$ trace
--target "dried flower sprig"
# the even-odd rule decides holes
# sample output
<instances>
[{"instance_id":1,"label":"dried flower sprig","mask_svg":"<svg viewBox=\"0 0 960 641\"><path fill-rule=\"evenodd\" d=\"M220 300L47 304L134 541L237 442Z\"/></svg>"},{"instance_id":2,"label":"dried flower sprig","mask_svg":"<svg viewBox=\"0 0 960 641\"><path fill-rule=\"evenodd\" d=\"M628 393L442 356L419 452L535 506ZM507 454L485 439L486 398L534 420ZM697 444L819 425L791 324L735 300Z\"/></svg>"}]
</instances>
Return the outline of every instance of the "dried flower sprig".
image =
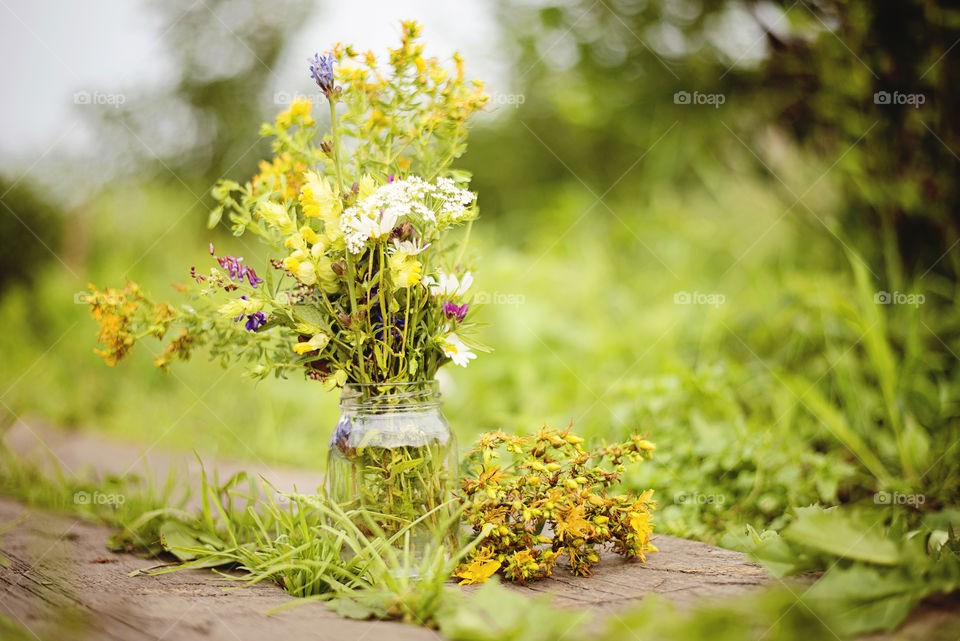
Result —
<instances>
[{"instance_id":1,"label":"dried flower sprig","mask_svg":"<svg viewBox=\"0 0 960 641\"><path fill-rule=\"evenodd\" d=\"M462 484L462 499L466 506L464 518L478 534L486 527L490 532L454 574L466 584L483 582L499 570L506 578L520 583L550 575L558 558L566 555L573 575L590 576L592 566L598 562L601 548L610 543L618 554L644 561L647 553L657 551L651 541L653 500L651 489L639 495L608 495L609 491L619 485L626 463L638 463L650 457L655 445L638 434L621 443L585 450L582 438L570 432L570 427L560 432L545 427L532 435L523 437L499 431L483 434L467 457ZM503 450L511 459L505 466L500 461Z\"/></svg>"}]
</instances>

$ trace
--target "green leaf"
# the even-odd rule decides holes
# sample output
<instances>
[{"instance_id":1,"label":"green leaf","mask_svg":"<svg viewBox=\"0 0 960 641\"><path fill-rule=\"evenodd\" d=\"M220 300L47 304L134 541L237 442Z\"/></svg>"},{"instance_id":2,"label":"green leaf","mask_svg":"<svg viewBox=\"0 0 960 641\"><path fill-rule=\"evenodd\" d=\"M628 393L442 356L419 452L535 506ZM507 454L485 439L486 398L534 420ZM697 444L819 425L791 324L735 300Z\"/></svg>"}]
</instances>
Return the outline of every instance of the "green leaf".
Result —
<instances>
[{"instance_id":1,"label":"green leaf","mask_svg":"<svg viewBox=\"0 0 960 641\"><path fill-rule=\"evenodd\" d=\"M390 473L388 481L392 482L396 477L422 464L424 457L420 457L418 458L390 465Z\"/></svg>"},{"instance_id":2,"label":"green leaf","mask_svg":"<svg viewBox=\"0 0 960 641\"><path fill-rule=\"evenodd\" d=\"M894 565L903 561L902 556L896 543L888 539L880 522L872 522L863 515L850 513L839 508L833 508L826 510L811 510L803 511L798 518L783 531L782 536L789 541L843 558L859 560L882 565Z\"/></svg>"},{"instance_id":3,"label":"green leaf","mask_svg":"<svg viewBox=\"0 0 960 641\"><path fill-rule=\"evenodd\" d=\"M591 616L588 612L559 609L552 605L549 598L532 599L524 597L492 580L470 594L468 598L450 599L449 604L437 617L441 632L444 637L466 641L545 641L566 638L578 638L577 629Z\"/></svg>"},{"instance_id":4,"label":"green leaf","mask_svg":"<svg viewBox=\"0 0 960 641\"><path fill-rule=\"evenodd\" d=\"M223 211L223 206L218 206L209 213L207 221L207 225L208 229L212 229L218 225L222 217Z\"/></svg>"},{"instance_id":5,"label":"green leaf","mask_svg":"<svg viewBox=\"0 0 960 641\"><path fill-rule=\"evenodd\" d=\"M914 469L927 469L930 463L931 441L926 429L919 425L914 417L908 414L906 417L904 434L902 441L903 453L911 463Z\"/></svg>"},{"instance_id":6,"label":"green leaf","mask_svg":"<svg viewBox=\"0 0 960 641\"><path fill-rule=\"evenodd\" d=\"M167 551L173 554L181 561L188 561L196 558L196 554L186 551L185 548L191 548L201 545L201 541L198 536L199 532L193 528L177 520L167 520L160 526L159 531L161 543Z\"/></svg>"},{"instance_id":7,"label":"green leaf","mask_svg":"<svg viewBox=\"0 0 960 641\"><path fill-rule=\"evenodd\" d=\"M362 620L373 618L383 619L387 618L387 605L392 596L388 592L378 593L365 593L363 599L351 598L345 594L337 597L326 603L327 607L343 618Z\"/></svg>"},{"instance_id":8,"label":"green leaf","mask_svg":"<svg viewBox=\"0 0 960 641\"><path fill-rule=\"evenodd\" d=\"M311 305L294 305L294 312L298 319L303 322L323 328L327 326L323 316L315 306Z\"/></svg>"},{"instance_id":9,"label":"green leaf","mask_svg":"<svg viewBox=\"0 0 960 641\"><path fill-rule=\"evenodd\" d=\"M808 596L812 604L838 612L831 625L841 635L853 635L875 630L891 630L902 622L918 602L931 591L922 578L913 578L902 568L889 569L873 568L859 563L847 568L834 567L809 590Z\"/></svg>"},{"instance_id":10,"label":"green leaf","mask_svg":"<svg viewBox=\"0 0 960 641\"><path fill-rule=\"evenodd\" d=\"M776 577L780 577L797 574L816 569L819 564L817 559L796 546L792 545L773 531L768 531L758 534L752 527L747 526L753 542L748 550L751 557Z\"/></svg>"}]
</instances>

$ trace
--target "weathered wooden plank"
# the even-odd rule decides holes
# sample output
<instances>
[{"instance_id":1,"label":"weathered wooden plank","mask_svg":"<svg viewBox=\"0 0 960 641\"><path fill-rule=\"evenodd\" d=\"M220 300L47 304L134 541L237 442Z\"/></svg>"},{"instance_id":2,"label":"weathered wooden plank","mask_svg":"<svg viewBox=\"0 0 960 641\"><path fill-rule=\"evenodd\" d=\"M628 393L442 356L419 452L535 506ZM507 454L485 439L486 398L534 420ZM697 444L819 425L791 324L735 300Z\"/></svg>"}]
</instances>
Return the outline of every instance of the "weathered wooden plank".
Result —
<instances>
[{"instance_id":1,"label":"weathered wooden plank","mask_svg":"<svg viewBox=\"0 0 960 641\"><path fill-rule=\"evenodd\" d=\"M25 520L10 530L0 541L0 612L35 633L40 638L141 640L152 639L197 639L222 641L307 638L330 639L377 637L413 641L437 639L434 631L410 625L341 619L319 603L308 604L268 617L264 612L292 600L276 586L265 583L230 591L208 571L185 571L156 576L128 577L130 572L153 564L130 554L115 554L106 550L104 543L110 532L109 528L39 511L28 511ZM0 498L0 524L22 519L25 509L10 499Z\"/></svg>"},{"instance_id":2,"label":"weathered wooden plank","mask_svg":"<svg viewBox=\"0 0 960 641\"><path fill-rule=\"evenodd\" d=\"M156 576L128 577L131 571L149 566L152 562L132 555L110 553L104 546L111 529L43 511L30 511L11 499L0 498L0 524L27 517L0 540L0 553L7 563L0 571L0 599L4 613L46 638L65 625L71 628L70 638L151 639L163 636L173 639L241 639L280 635L331 634L330 638L353 638L364 634L372 623L339 619L320 604L309 604L268 618L262 613L291 600L277 587L266 583L230 591L208 571L185 571ZM572 577L560 567L553 578L514 589L527 596L551 592L559 605L603 612L625 607L651 592L659 592L681 603L694 603L706 598L725 596L760 584L766 575L760 569L744 563L737 554L699 543L661 536L662 553L651 555L647 565L627 562L612 556L600 563L593 578ZM392 640L437 638L432 631L394 623L377 623L377 635L387 634Z\"/></svg>"}]
</instances>

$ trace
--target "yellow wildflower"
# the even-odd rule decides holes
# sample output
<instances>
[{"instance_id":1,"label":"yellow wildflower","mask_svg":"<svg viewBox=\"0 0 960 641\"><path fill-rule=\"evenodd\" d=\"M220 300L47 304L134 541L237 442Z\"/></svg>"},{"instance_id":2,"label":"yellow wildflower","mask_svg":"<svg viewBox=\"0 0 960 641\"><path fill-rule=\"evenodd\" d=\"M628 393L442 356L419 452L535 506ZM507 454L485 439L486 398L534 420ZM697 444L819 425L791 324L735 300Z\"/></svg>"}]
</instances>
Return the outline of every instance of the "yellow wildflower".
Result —
<instances>
[{"instance_id":1,"label":"yellow wildflower","mask_svg":"<svg viewBox=\"0 0 960 641\"><path fill-rule=\"evenodd\" d=\"M263 306L263 301L258 299L247 299L239 298L228 302L218 308L218 312L224 316L235 317L242 314L253 314L261 310Z\"/></svg>"},{"instance_id":2,"label":"yellow wildflower","mask_svg":"<svg viewBox=\"0 0 960 641\"><path fill-rule=\"evenodd\" d=\"M305 170L305 164L296 161L288 151L274 157L271 161L261 160L258 165L260 172L251 179L253 195L259 195L263 193L278 192L282 196L282 200L286 201L295 199L300 189L300 183L298 176Z\"/></svg>"},{"instance_id":3,"label":"yellow wildflower","mask_svg":"<svg viewBox=\"0 0 960 641\"><path fill-rule=\"evenodd\" d=\"M647 512L630 512L628 515L629 520L628 521L630 529L635 533L641 536L646 536L653 530L650 521L650 514Z\"/></svg>"},{"instance_id":4,"label":"yellow wildflower","mask_svg":"<svg viewBox=\"0 0 960 641\"><path fill-rule=\"evenodd\" d=\"M394 284L398 287L403 288L409 287L420 282L422 278L422 264L413 256L405 252L398 251L389 257L389 267Z\"/></svg>"},{"instance_id":5,"label":"yellow wildflower","mask_svg":"<svg viewBox=\"0 0 960 641\"><path fill-rule=\"evenodd\" d=\"M466 585L486 582L491 576L497 572L501 565L499 561L492 559L492 551L488 548L484 548L481 552L474 557L473 560L460 566L455 573L454 576L461 578L460 585Z\"/></svg>"},{"instance_id":6,"label":"yellow wildflower","mask_svg":"<svg viewBox=\"0 0 960 641\"><path fill-rule=\"evenodd\" d=\"M505 571L509 578L522 584L526 579L534 576L540 568L540 566L530 549L524 549L513 554Z\"/></svg>"},{"instance_id":7,"label":"yellow wildflower","mask_svg":"<svg viewBox=\"0 0 960 641\"><path fill-rule=\"evenodd\" d=\"M342 207L339 200L326 179L315 172L309 171L304 174L304 183L300 193L300 202L306 217L313 217L320 218L326 221L332 214L338 214Z\"/></svg>"},{"instance_id":8,"label":"yellow wildflower","mask_svg":"<svg viewBox=\"0 0 960 641\"><path fill-rule=\"evenodd\" d=\"M375 181L371 175L365 174L358 183L358 194L357 196L358 200L363 200L370 196L378 189Z\"/></svg>"},{"instance_id":9,"label":"yellow wildflower","mask_svg":"<svg viewBox=\"0 0 960 641\"><path fill-rule=\"evenodd\" d=\"M265 202L260 204L257 213L272 226L286 234L294 233L296 229L284 206L274 202Z\"/></svg>"},{"instance_id":10,"label":"yellow wildflower","mask_svg":"<svg viewBox=\"0 0 960 641\"><path fill-rule=\"evenodd\" d=\"M288 271L295 274L298 270L300 265L300 260L303 256L303 250L297 250L282 261L283 267Z\"/></svg>"},{"instance_id":11,"label":"yellow wildflower","mask_svg":"<svg viewBox=\"0 0 960 641\"><path fill-rule=\"evenodd\" d=\"M98 342L106 346L105 350L95 349L95 353L103 358L107 365L112 366L129 353L136 340L132 324L134 312L138 312L139 286L128 280L127 287L118 291L110 289L101 292L91 284L92 294L84 299L90 304L91 317L99 323Z\"/></svg>"},{"instance_id":12,"label":"yellow wildflower","mask_svg":"<svg viewBox=\"0 0 960 641\"><path fill-rule=\"evenodd\" d=\"M177 338L170 341L162 353L154 357L154 365L158 368L164 371L168 371L170 364L176 359L185 361L189 359L192 349L197 342L198 336L188 333L187 329L182 329Z\"/></svg>"},{"instance_id":13,"label":"yellow wildflower","mask_svg":"<svg viewBox=\"0 0 960 641\"><path fill-rule=\"evenodd\" d=\"M312 244L317 242L318 238L316 233L313 229L308 226L305 226L300 229L299 233L302 238L307 242Z\"/></svg>"},{"instance_id":14,"label":"yellow wildflower","mask_svg":"<svg viewBox=\"0 0 960 641\"><path fill-rule=\"evenodd\" d=\"M329 336L323 333L317 333L308 340L304 342L298 342L292 349L298 354L303 354L317 350L321 350L328 344L330 339Z\"/></svg>"},{"instance_id":15,"label":"yellow wildflower","mask_svg":"<svg viewBox=\"0 0 960 641\"><path fill-rule=\"evenodd\" d=\"M556 519L556 532L558 540L563 541L565 536L571 536L575 538L585 537L589 534L592 528L589 522L583 517L583 506L576 506L567 511L563 516Z\"/></svg>"},{"instance_id":16,"label":"yellow wildflower","mask_svg":"<svg viewBox=\"0 0 960 641\"><path fill-rule=\"evenodd\" d=\"M306 244L305 244L303 236L299 234L292 234L286 238L284 242L284 246L289 249L293 249L303 251L306 249Z\"/></svg>"},{"instance_id":17,"label":"yellow wildflower","mask_svg":"<svg viewBox=\"0 0 960 641\"><path fill-rule=\"evenodd\" d=\"M277 126L285 130L295 124L307 127L313 125L314 121L311 116L312 106L312 100L301 97L296 97L292 102L288 109L278 114L276 118Z\"/></svg>"},{"instance_id":18,"label":"yellow wildflower","mask_svg":"<svg viewBox=\"0 0 960 641\"><path fill-rule=\"evenodd\" d=\"M332 268L333 260L325 255L316 256L316 276L319 283L327 294L332 294L338 291L340 287L340 279ZM314 249L320 247L320 244L314 246Z\"/></svg>"},{"instance_id":19,"label":"yellow wildflower","mask_svg":"<svg viewBox=\"0 0 960 641\"><path fill-rule=\"evenodd\" d=\"M316 266L309 261L299 263L294 273L298 280L305 285L311 285L317 282Z\"/></svg>"}]
</instances>

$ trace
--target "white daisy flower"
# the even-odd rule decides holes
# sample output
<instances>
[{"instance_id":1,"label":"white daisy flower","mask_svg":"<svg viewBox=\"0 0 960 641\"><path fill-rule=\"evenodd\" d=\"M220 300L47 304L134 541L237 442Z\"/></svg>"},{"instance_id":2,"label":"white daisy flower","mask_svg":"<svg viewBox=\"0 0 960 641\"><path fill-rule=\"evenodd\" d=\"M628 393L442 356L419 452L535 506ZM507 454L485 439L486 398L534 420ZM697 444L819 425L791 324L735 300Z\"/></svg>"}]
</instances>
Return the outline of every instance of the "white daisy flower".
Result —
<instances>
[{"instance_id":1,"label":"white daisy flower","mask_svg":"<svg viewBox=\"0 0 960 641\"><path fill-rule=\"evenodd\" d=\"M444 339L443 348L444 354L448 357L457 365L463 367L467 366L470 360L474 359L478 356L464 344L455 333L449 333Z\"/></svg>"},{"instance_id":2,"label":"white daisy flower","mask_svg":"<svg viewBox=\"0 0 960 641\"><path fill-rule=\"evenodd\" d=\"M401 241L398 239L394 238L391 245L388 249L388 253L392 254L399 253L403 253L412 256L420 254L430 246L430 243L423 244L420 240L415 241L407 240Z\"/></svg>"},{"instance_id":3,"label":"white daisy flower","mask_svg":"<svg viewBox=\"0 0 960 641\"><path fill-rule=\"evenodd\" d=\"M442 272L438 272L437 277L429 276L423 279L423 283L428 286L431 294L435 296L439 296L454 297L463 296L472 284L473 280L472 274L468 271L459 280L455 274L446 275Z\"/></svg>"}]
</instances>

